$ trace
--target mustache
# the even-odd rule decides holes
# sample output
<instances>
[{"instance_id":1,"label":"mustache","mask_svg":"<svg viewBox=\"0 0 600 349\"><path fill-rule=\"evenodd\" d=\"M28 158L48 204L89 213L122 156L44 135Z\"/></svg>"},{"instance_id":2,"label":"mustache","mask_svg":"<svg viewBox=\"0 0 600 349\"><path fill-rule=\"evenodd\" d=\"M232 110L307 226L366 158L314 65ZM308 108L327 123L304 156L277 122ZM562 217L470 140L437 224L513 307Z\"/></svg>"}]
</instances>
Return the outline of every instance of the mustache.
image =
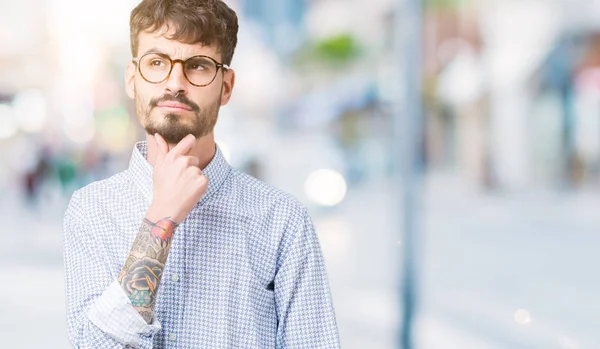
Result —
<instances>
[{"instance_id":1,"label":"mustache","mask_svg":"<svg viewBox=\"0 0 600 349\"><path fill-rule=\"evenodd\" d=\"M161 97L151 99L149 104L152 109L158 106L159 103L170 101L173 102L177 102L183 104L187 106L191 109L196 112L200 112L200 107L196 104L183 95L166 94Z\"/></svg>"}]
</instances>

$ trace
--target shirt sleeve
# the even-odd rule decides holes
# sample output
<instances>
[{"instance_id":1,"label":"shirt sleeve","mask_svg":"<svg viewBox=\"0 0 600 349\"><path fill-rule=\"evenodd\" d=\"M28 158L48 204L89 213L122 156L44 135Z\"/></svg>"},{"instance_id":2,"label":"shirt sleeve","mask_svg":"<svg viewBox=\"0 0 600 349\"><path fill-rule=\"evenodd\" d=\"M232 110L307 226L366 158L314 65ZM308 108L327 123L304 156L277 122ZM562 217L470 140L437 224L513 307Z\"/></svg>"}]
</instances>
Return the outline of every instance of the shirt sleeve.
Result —
<instances>
[{"instance_id":1,"label":"shirt sleeve","mask_svg":"<svg viewBox=\"0 0 600 349\"><path fill-rule=\"evenodd\" d=\"M132 305L130 300L125 293L117 280L114 280L101 296L97 298L88 311L88 317L90 321L104 332L108 334L112 337L125 344L136 346L140 346L140 335L148 337L154 334L160 330L161 326L157 319L153 317L153 322L149 325Z\"/></svg>"},{"instance_id":2,"label":"shirt sleeve","mask_svg":"<svg viewBox=\"0 0 600 349\"><path fill-rule=\"evenodd\" d=\"M123 348L125 344L129 347L147 349L152 348L153 336L160 328L160 324L155 318L149 326L133 306L110 271L110 266L103 263L98 251L94 253L83 238L89 234L77 224L82 216L80 200L76 191L72 197L64 217L63 226L64 259L68 334L72 346L76 348Z\"/></svg>"},{"instance_id":3,"label":"shirt sleeve","mask_svg":"<svg viewBox=\"0 0 600 349\"><path fill-rule=\"evenodd\" d=\"M274 284L276 306L278 317L278 326L276 338L276 349L293 348L340 348L338 330L324 261L321 249L313 223L304 208L302 218L298 224L297 228L284 233L281 243Z\"/></svg>"}]
</instances>

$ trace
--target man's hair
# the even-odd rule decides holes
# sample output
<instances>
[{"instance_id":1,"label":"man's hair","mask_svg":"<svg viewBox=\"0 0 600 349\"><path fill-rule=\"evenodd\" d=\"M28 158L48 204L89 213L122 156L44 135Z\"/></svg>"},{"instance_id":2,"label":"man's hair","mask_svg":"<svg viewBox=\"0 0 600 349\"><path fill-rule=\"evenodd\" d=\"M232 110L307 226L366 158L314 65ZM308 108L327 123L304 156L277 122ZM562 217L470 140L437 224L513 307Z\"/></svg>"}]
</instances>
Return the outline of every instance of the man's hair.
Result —
<instances>
[{"instance_id":1,"label":"man's hair","mask_svg":"<svg viewBox=\"0 0 600 349\"><path fill-rule=\"evenodd\" d=\"M189 44L215 45L222 58L222 63L230 65L237 42L238 20L236 13L221 0L144 0L132 10L130 18L130 35L132 56L136 57L138 52L138 41L139 33L143 31L153 33L165 27L167 30L174 29L174 33L166 38Z\"/></svg>"}]
</instances>

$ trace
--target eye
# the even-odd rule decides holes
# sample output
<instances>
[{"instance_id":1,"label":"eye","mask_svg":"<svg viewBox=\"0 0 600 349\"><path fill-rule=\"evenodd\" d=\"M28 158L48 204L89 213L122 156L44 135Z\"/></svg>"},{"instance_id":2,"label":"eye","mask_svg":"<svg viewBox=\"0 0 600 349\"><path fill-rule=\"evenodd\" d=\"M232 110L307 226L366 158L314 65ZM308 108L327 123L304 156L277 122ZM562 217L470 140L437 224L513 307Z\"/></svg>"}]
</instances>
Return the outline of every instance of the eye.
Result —
<instances>
[{"instance_id":1,"label":"eye","mask_svg":"<svg viewBox=\"0 0 600 349\"><path fill-rule=\"evenodd\" d=\"M163 61L159 59L154 59L150 61L150 65L154 67L159 67L165 64L164 61Z\"/></svg>"},{"instance_id":2,"label":"eye","mask_svg":"<svg viewBox=\"0 0 600 349\"><path fill-rule=\"evenodd\" d=\"M188 71L193 72L199 73L200 72L208 72L213 70L214 63L211 61L207 59L199 57L196 57L187 61L186 68Z\"/></svg>"},{"instance_id":3,"label":"eye","mask_svg":"<svg viewBox=\"0 0 600 349\"><path fill-rule=\"evenodd\" d=\"M189 65L190 69L200 71L206 70L208 68L204 65L199 63L193 63Z\"/></svg>"}]
</instances>

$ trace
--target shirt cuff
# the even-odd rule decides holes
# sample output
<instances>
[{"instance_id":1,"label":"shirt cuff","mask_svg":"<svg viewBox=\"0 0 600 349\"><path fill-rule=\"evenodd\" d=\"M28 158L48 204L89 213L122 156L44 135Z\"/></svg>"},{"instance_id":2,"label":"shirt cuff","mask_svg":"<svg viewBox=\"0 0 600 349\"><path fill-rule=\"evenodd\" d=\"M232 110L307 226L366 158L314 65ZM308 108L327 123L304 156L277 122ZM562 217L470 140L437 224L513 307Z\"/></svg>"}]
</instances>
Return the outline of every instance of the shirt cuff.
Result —
<instances>
[{"instance_id":1,"label":"shirt cuff","mask_svg":"<svg viewBox=\"0 0 600 349\"><path fill-rule=\"evenodd\" d=\"M133 306L119 283L116 279L92 305L88 311L88 317L90 321L104 332L122 343L136 347L140 346L140 335L147 338L152 336L161 329L161 324L154 316L151 325L147 323Z\"/></svg>"}]
</instances>

